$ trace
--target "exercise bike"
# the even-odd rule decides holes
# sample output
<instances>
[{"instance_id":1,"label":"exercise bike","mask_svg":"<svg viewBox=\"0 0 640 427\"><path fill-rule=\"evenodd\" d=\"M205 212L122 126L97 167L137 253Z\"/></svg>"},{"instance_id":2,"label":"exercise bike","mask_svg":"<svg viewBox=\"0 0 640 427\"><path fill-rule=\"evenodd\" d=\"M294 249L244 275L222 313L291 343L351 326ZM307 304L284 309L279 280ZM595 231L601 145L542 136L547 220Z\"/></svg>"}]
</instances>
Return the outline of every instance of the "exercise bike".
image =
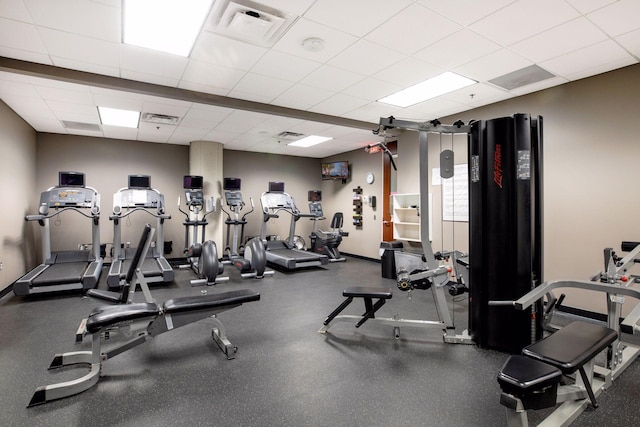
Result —
<instances>
[{"instance_id":1,"label":"exercise bike","mask_svg":"<svg viewBox=\"0 0 640 427\"><path fill-rule=\"evenodd\" d=\"M240 272L242 278L262 278L266 276L272 276L275 272L271 270L266 270L266 251L263 243L260 237L255 237L249 240L245 246L240 245L244 237L244 228L247 222L245 217L254 211L254 203L250 197L251 210L247 211L240 217L241 212L245 206L240 190L242 181L238 178L224 178L225 200L230 212L225 210L221 204L221 209L227 216L226 222L227 230L225 253L223 259L223 263L233 264Z\"/></svg>"},{"instance_id":2,"label":"exercise bike","mask_svg":"<svg viewBox=\"0 0 640 427\"><path fill-rule=\"evenodd\" d=\"M185 252L188 263L179 267L181 269L191 268L196 274L198 278L190 281L191 286L205 285L209 286L229 281L229 277L221 276L225 267L219 262L216 244L211 240L205 240L205 232L208 222L206 217L215 211L215 199L211 197L205 200L202 188L203 184L201 176L185 176L184 183L186 205L189 213L182 209L180 196L178 200L178 210L187 217L183 223L185 227ZM201 239L197 237L201 228Z\"/></svg>"},{"instance_id":3,"label":"exercise bike","mask_svg":"<svg viewBox=\"0 0 640 427\"><path fill-rule=\"evenodd\" d=\"M314 215L311 219L314 223L313 231L310 236L311 246L311 251L315 253L326 255L330 262L344 262L346 259L342 257L338 248L342 240L342 238L348 236L348 232L342 231L343 221L343 214L340 212L335 213L330 223L331 231L323 231L317 229L317 222L325 219L323 212L321 203L318 201L309 202L309 209L311 214Z\"/></svg>"}]
</instances>

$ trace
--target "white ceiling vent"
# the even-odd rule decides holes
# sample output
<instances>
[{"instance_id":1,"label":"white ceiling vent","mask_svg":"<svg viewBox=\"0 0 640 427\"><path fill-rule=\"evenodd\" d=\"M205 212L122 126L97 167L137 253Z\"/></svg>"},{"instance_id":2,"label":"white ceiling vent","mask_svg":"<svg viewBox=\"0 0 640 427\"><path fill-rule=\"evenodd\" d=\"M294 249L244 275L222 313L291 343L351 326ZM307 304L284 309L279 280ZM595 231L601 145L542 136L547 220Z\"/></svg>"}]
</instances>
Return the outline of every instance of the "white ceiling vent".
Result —
<instances>
[{"instance_id":1,"label":"white ceiling vent","mask_svg":"<svg viewBox=\"0 0 640 427\"><path fill-rule=\"evenodd\" d=\"M180 118L176 116L172 116L160 114L152 113L143 113L141 121L146 122L167 125L178 125Z\"/></svg>"},{"instance_id":2,"label":"white ceiling vent","mask_svg":"<svg viewBox=\"0 0 640 427\"><path fill-rule=\"evenodd\" d=\"M293 132L287 131L283 131L276 135L275 136L276 139L293 140L297 140L304 136L304 134L300 133Z\"/></svg>"},{"instance_id":3,"label":"white ceiling vent","mask_svg":"<svg viewBox=\"0 0 640 427\"><path fill-rule=\"evenodd\" d=\"M61 122L65 128L70 130L85 131L95 131L100 132L102 128L98 124L79 122L62 120Z\"/></svg>"},{"instance_id":4,"label":"white ceiling vent","mask_svg":"<svg viewBox=\"0 0 640 427\"><path fill-rule=\"evenodd\" d=\"M249 0L218 0L214 4L211 14L204 29L218 34L267 47L273 46L298 17L292 14L267 7Z\"/></svg>"}]
</instances>

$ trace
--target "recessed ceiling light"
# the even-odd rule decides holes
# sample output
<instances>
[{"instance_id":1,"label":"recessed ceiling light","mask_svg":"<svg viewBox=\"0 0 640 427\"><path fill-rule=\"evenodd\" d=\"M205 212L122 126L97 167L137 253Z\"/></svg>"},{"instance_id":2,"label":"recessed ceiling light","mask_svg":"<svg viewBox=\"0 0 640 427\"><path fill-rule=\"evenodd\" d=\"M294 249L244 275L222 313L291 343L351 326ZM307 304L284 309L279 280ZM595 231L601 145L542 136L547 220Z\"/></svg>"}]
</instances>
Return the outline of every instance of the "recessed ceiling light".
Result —
<instances>
[{"instance_id":1,"label":"recessed ceiling light","mask_svg":"<svg viewBox=\"0 0 640 427\"><path fill-rule=\"evenodd\" d=\"M451 72L446 72L437 76L412 86L381 99L378 102L389 104L404 108L462 88L477 83L476 81L467 78Z\"/></svg>"},{"instance_id":2,"label":"recessed ceiling light","mask_svg":"<svg viewBox=\"0 0 640 427\"><path fill-rule=\"evenodd\" d=\"M311 135L296 141L288 144L289 146L308 147L322 143L334 139L330 137L326 137Z\"/></svg>"},{"instance_id":3,"label":"recessed ceiling light","mask_svg":"<svg viewBox=\"0 0 640 427\"><path fill-rule=\"evenodd\" d=\"M99 106L98 109L102 125L108 125L132 128L137 128L138 126L140 116L140 112L136 111L116 109L112 108L102 107Z\"/></svg>"},{"instance_id":4,"label":"recessed ceiling light","mask_svg":"<svg viewBox=\"0 0 640 427\"><path fill-rule=\"evenodd\" d=\"M124 0L123 7L123 42L129 44L187 57L190 53L212 5L213 0L191 0L187 1L173 0Z\"/></svg>"}]
</instances>

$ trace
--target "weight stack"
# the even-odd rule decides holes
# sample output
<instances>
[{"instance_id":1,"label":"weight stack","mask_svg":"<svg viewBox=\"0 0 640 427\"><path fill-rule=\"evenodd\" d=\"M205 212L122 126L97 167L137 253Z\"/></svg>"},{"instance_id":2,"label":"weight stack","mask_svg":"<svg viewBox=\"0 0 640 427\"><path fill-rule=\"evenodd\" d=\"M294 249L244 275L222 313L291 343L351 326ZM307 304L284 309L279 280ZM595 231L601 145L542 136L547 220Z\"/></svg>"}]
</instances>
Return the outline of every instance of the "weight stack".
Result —
<instances>
[{"instance_id":1,"label":"weight stack","mask_svg":"<svg viewBox=\"0 0 640 427\"><path fill-rule=\"evenodd\" d=\"M543 277L542 168L542 117L525 114L516 114L512 116L473 123L469 135L469 252L470 258L469 281L470 290L469 303L469 329L473 340L481 347L512 353L520 353L522 348L542 337L542 326L541 303L521 312L510 306L489 306L488 301L516 300L538 285Z\"/></svg>"}]
</instances>

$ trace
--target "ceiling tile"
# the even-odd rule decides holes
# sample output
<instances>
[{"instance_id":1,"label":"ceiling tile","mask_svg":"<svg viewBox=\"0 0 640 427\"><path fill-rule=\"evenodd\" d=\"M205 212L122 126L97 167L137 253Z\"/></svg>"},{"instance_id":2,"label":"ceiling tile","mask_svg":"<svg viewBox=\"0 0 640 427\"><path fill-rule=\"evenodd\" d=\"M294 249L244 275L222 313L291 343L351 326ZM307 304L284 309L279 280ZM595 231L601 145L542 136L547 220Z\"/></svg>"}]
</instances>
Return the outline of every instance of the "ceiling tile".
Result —
<instances>
[{"instance_id":1,"label":"ceiling tile","mask_svg":"<svg viewBox=\"0 0 640 427\"><path fill-rule=\"evenodd\" d=\"M35 85L34 87L37 92L43 99L47 100L78 104L88 105L94 107L93 96L89 88L81 85L73 85L73 89L66 89L58 87L44 86Z\"/></svg>"},{"instance_id":2,"label":"ceiling tile","mask_svg":"<svg viewBox=\"0 0 640 427\"><path fill-rule=\"evenodd\" d=\"M167 142L174 144L184 145L188 145L190 142L195 141L203 140L206 135L209 131L205 129L193 128L187 127L182 124L172 133Z\"/></svg>"},{"instance_id":3,"label":"ceiling tile","mask_svg":"<svg viewBox=\"0 0 640 427\"><path fill-rule=\"evenodd\" d=\"M301 84L296 84L288 89L273 101L274 104L302 110L306 110L321 102L335 93L325 89L317 88Z\"/></svg>"},{"instance_id":4,"label":"ceiling tile","mask_svg":"<svg viewBox=\"0 0 640 427\"><path fill-rule=\"evenodd\" d=\"M105 138L132 140L134 141L138 139L138 128L127 128L123 127L115 126L102 125L101 127Z\"/></svg>"},{"instance_id":5,"label":"ceiling tile","mask_svg":"<svg viewBox=\"0 0 640 427\"><path fill-rule=\"evenodd\" d=\"M449 17L454 21L467 26L501 9L515 0L457 0L453 1L431 0L418 0L418 2L441 14Z\"/></svg>"},{"instance_id":6,"label":"ceiling tile","mask_svg":"<svg viewBox=\"0 0 640 427\"><path fill-rule=\"evenodd\" d=\"M230 89L237 85L245 74L245 72L239 70L199 61L192 61L188 64L181 82L181 88L183 82L189 82L214 87L212 88Z\"/></svg>"},{"instance_id":7,"label":"ceiling tile","mask_svg":"<svg viewBox=\"0 0 640 427\"><path fill-rule=\"evenodd\" d=\"M69 0L24 0L35 23L39 26L60 30L65 32L113 42L121 42L121 7L114 7L107 4L95 1Z\"/></svg>"},{"instance_id":8,"label":"ceiling tile","mask_svg":"<svg viewBox=\"0 0 640 427\"><path fill-rule=\"evenodd\" d=\"M640 57L640 30L636 30L625 34L618 37L616 39L621 45L631 53L637 57Z\"/></svg>"},{"instance_id":9,"label":"ceiling tile","mask_svg":"<svg viewBox=\"0 0 640 427\"><path fill-rule=\"evenodd\" d=\"M24 83L12 80L0 80L0 99L4 99L13 96L26 98L31 97L39 98L40 94L36 91L34 85L28 83ZM0 77L0 78L4 78L4 75Z\"/></svg>"},{"instance_id":10,"label":"ceiling tile","mask_svg":"<svg viewBox=\"0 0 640 427\"><path fill-rule=\"evenodd\" d=\"M0 16L8 18L12 20L22 21L24 22L33 23L31 16L25 6L23 0L3 0L0 4Z\"/></svg>"},{"instance_id":11,"label":"ceiling tile","mask_svg":"<svg viewBox=\"0 0 640 427\"><path fill-rule=\"evenodd\" d=\"M365 38L370 41L407 55L412 54L437 41L461 29L460 25L419 4L412 4L374 29ZM402 27L402 31L397 30Z\"/></svg>"},{"instance_id":12,"label":"ceiling tile","mask_svg":"<svg viewBox=\"0 0 640 427\"><path fill-rule=\"evenodd\" d=\"M26 23L0 18L0 46L40 53L46 53L47 51L41 40L39 35L34 26Z\"/></svg>"},{"instance_id":13,"label":"ceiling tile","mask_svg":"<svg viewBox=\"0 0 640 427\"><path fill-rule=\"evenodd\" d=\"M515 96L520 96L526 94L535 92L555 86L563 84L568 82L568 80L562 77L555 77L549 79L518 88L513 89L509 92Z\"/></svg>"},{"instance_id":14,"label":"ceiling tile","mask_svg":"<svg viewBox=\"0 0 640 427\"><path fill-rule=\"evenodd\" d=\"M165 77L155 74L150 74L127 70L121 70L120 77L125 79L154 84L163 86L174 87L178 87L180 80L179 78L175 78Z\"/></svg>"},{"instance_id":15,"label":"ceiling tile","mask_svg":"<svg viewBox=\"0 0 640 427\"><path fill-rule=\"evenodd\" d=\"M207 31L203 31L197 41L193 49L190 57L195 60L234 69L247 71L268 51L266 48L253 45L215 34Z\"/></svg>"},{"instance_id":16,"label":"ceiling tile","mask_svg":"<svg viewBox=\"0 0 640 427\"><path fill-rule=\"evenodd\" d=\"M261 58L252 68L250 72L262 75L290 81L297 82L318 68L321 64L307 59L298 57L285 53L277 51L270 51Z\"/></svg>"},{"instance_id":17,"label":"ceiling tile","mask_svg":"<svg viewBox=\"0 0 640 427\"><path fill-rule=\"evenodd\" d=\"M230 114L231 110L215 107L211 109L206 109L199 106L194 106L184 115L181 121L181 125L184 126L194 128L211 129L221 122Z\"/></svg>"},{"instance_id":18,"label":"ceiling tile","mask_svg":"<svg viewBox=\"0 0 640 427\"><path fill-rule=\"evenodd\" d=\"M116 66L108 66L76 60L54 56L51 56L52 64L58 67L71 69L116 77L120 77L120 69Z\"/></svg>"},{"instance_id":19,"label":"ceiling tile","mask_svg":"<svg viewBox=\"0 0 640 427\"><path fill-rule=\"evenodd\" d=\"M325 114L340 115L353 110L370 102L371 101L353 96L346 95L341 92L330 97L309 109L311 111Z\"/></svg>"},{"instance_id":20,"label":"ceiling tile","mask_svg":"<svg viewBox=\"0 0 640 427\"><path fill-rule=\"evenodd\" d=\"M271 78L253 73L248 73L235 85L234 90L245 92L253 93L260 96L269 97L273 99L280 95L286 90L294 84L288 81Z\"/></svg>"},{"instance_id":21,"label":"ceiling tile","mask_svg":"<svg viewBox=\"0 0 640 427\"><path fill-rule=\"evenodd\" d=\"M116 67L120 67L120 47L119 43L110 42L40 27L38 30L49 53L52 56L88 63L96 64L101 66Z\"/></svg>"},{"instance_id":22,"label":"ceiling tile","mask_svg":"<svg viewBox=\"0 0 640 427\"><path fill-rule=\"evenodd\" d=\"M373 101L389 95L403 88L398 85L396 85L371 78L367 78L351 86L342 92L343 94L352 96L371 101Z\"/></svg>"},{"instance_id":23,"label":"ceiling tile","mask_svg":"<svg viewBox=\"0 0 640 427\"><path fill-rule=\"evenodd\" d=\"M595 10L603 7L619 0L565 0L579 11L584 14L586 14Z\"/></svg>"},{"instance_id":24,"label":"ceiling tile","mask_svg":"<svg viewBox=\"0 0 640 427\"><path fill-rule=\"evenodd\" d=\"M268 6L274 9L285 12L292 13L299 16L303 15L308 8L313 4L315 0L259 0L260 3Z\"/></svg>"},{"instance_id":25,"label":"ceiling tile","mask_svg":"<svg viewBox=\"0 0 640 427\"><path fill-rule=\"evenodd\" d=\"M125 71L131 71L136 73L162 76L177 80L182 76L189 60L186 58L175 55L134 46L121 45L121 68Z\"/></svg>"},{"instance_id":26,"label":"ceiling tile","mask_svg":"<svg viewBox=\"0 0 640 427\"><path fill-rule=\"evenodd\" d=\"M478 83L442 96L442 98L461 104L472 106L486 105L495 102L512 97L510 93L502 89L497 88L489 84L483 83Z\"/></svg>"},{"instance_id":27,"label":"ceiling tile","mask_svg":"<svg viewBox=\"0 0 640 427\"><path fill-rule=\"evenodd\" d=\"M46 54L27 51L20 49L9 48L0 46L0 56L26 61L50 65L52 64L50 57Z\"/></svg>"},{"instance_id":28,"label":"ceiling tile","mask_svg":"<svg viewBox=\"0 0 640 427\"><path fill-rule=\"evenodd\" d=\"M467 29L463 29L435 43L416 53L414 57L436 65L444 69L451 69L501 49L500 45L494 43L474 32Z\"/></svg>"},{"instance_id":29,"label":"ceiling tile","mask_svg":"<svg viewBox=\"0 0 640 427\"><path fill-rule=\"evenodd\" d=\"M437 75L445 71L445 69L437 67L433 65L412 57L407 57L373 75L374 78L380 80L402 87L407 87L421 82Z\"/></svg>"},{"instance_id":30,"label":"ceiling tile","mask_svg":"<svg viewBox=\"0 0 640 427\"><path fill-rule=\"evenodd\" d=\"M405 56L392 50L365 40L360 40L329 61L330 65L356 73L366 75L370 75L379 71L397 62L405 57Z\"/></svg>"},{"instance_id":31,"label":"ceiling tile","mask_svg":"<svg viewBox=\"0 0 640 427\"><path fill-rule=\"evenodd\" d=\"M573 19L579 16L578 12L566 3L555 0L539 0L534 2L526 0L519 0L471 25L471 29L500 44L507 46ZM553 13L548 12L553 9Z\"/></svg>"},{"instance_id":32,"label":"ceiling tile","mask_svg":"<svg viewBox=\"0 0 640 427\"><path fill-rule=\"evenodd\" d=\"M502 49L492 53L456 68L453 71L469 78L479 81L487 81L494 78L525 67L531 65L530 61L506 49Z\"/></svg>"},{"instance_id":33,"label":"ceiling tile","mask_svg":"<svg viewBox=\"0 0 640 427\"><path fill-rule=\"evenodd\" d=\"M300 83L319 88L330 90L335 92L339 92L354 84L364 78L363 75L340 69L329 65L323 65L302 79Z\"/></svg>"},{"instance_id":34,"label":"ceiling tile","mask_svg":"<svg viewBox=\"0 0 640 427\"><path fill-rule=\"evenodd\" d=\"M517 43L509 47L509 49L535 62L541 62L561 55L599 42L604 40L608 37L587 19L581 17Z\"/></svg>"},{"instance_id":35,"label":"ceiling tile","mask_svg":"<svg viewBox=\"0 0 640 427\"><path fill-rule=\"evenodd\" d=\"M373 102L346 113L345 116L356 120L360 120L375 123L379 122L380 117L386 117L393 114L394 112L398 111L398 107L387 104Z\"/></svg>"},{"instance_id":36,"label":"ceiling tile","mask_svg":"<svg viewBox=\"0 0 640 427\"><path fill-rule=\"evenodd\" d=\"M323 0L321 1L316 1L312 7L305 13L304 17L328 26L339 29L359 37L362 37L382 24L411 3L409 0L395 0L392 2L385 0Z\"/></svg>"},{"instance_id":37,"label":"ceiling tile","mask_svg":"<svg viewBox=\"0 0 640 427\"><path fill-rule=\"evenodd\" d=\"M616 43L610 40L602 42L541 63L540 66L557 75L572 80L582 78L589 74L589 70L593 69L597 69L601 72L609 71L614 68L608 68L615 64L618 68L622 67L625 62L628 65L637 61Z\"/></svg>"},{"instance_id":38,"label":"ceiling tile","mask_svg":"<svg viewBox=\"0 0 640 427\"><path fill-rule=\"evenodd\" d=\"M349 46L356 42L358 38L339 30L305 19L299 19L283 36L275 45L272 49L298 56L314 61L324 63L344 50ZM325 46L323 50L315 52L305 50L302 45L303 41L311 37L321 38L325 42Z\"/></svg>"},{"instance_id":39,"label":"ceiling tile","mask_svg":"<svg viewBox=\"0 0 640 427\"><path fill-rule=\"evenodd\" d=\"M609 35L614 37L640 28L640 22L638 18L640 15L640 1L636 0L621 0L593 12L588 15L588 19L601 28Z\"/></svg>"}]
</instances>

